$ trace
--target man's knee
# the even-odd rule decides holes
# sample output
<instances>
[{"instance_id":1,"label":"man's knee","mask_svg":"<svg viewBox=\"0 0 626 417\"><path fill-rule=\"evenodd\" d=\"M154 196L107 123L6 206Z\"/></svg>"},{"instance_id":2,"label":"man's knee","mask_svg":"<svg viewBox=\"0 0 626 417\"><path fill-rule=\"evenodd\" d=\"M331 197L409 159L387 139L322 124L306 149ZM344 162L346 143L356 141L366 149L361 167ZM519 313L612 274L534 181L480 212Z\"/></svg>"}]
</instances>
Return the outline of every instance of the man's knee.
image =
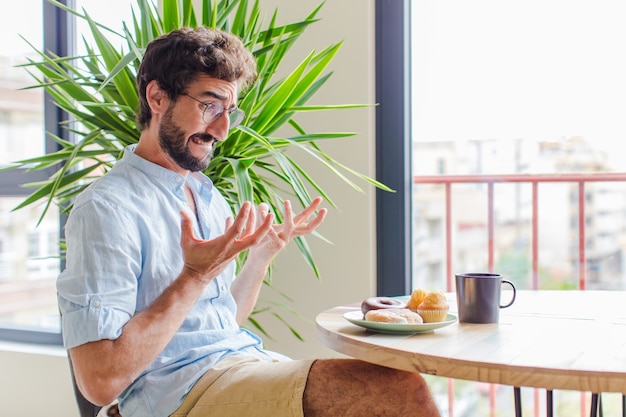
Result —
<instances>
[{"instance_id":1,"label":"man's knee","mask_svg":"<svg viewBox=\"0 0 626 417\"><path fill-rule=\"evenodd\" d=\"M439 416L439 412L425 381L418 373L399 370L352 359L317 360L311 368L304 394L303 403L305 416L326 416L335 415L350 416L370 412L370 415L386 415L390 416L410 414L414 416ZM332 409L335 414L327 413Z\"/></svg>"}]
</instances>

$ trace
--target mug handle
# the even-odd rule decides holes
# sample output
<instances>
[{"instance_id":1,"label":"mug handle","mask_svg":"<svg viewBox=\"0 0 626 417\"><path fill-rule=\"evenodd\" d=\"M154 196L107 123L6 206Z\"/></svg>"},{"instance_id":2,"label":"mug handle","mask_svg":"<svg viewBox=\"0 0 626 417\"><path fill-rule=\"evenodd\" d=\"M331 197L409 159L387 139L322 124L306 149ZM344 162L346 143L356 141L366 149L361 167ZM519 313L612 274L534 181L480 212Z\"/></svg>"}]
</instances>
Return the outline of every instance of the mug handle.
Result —
<instances>
[{"instance_id":1,"label":"mug handle","mask_svg":"<svg viewBox=\"0 0 626 417\"><path fill-rule=\"evenodd\" d=\"M508 304L504 305L500 305L500 308L505 308L510 306L514 303L516 296L516 288L512 282L507 280L502 279L504 280L500 281L504 284L506 284L510 285L513 291L513 293L512 298Z\"/></svg>"}]
</instances>

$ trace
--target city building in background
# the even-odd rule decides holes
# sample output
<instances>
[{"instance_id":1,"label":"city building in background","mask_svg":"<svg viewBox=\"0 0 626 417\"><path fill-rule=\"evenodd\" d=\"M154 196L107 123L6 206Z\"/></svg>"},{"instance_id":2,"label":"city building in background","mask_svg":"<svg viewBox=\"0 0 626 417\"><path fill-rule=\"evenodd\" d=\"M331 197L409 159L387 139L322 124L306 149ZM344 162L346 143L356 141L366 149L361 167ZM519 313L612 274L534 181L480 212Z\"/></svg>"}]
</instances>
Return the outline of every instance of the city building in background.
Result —
<instances>
[{"instance_id":1,"label":"city building in background","mask_svg":"<svg viewBox=\"0 0 626 417\"><path fill-rule=\"evenodd\" d=\"M606 155L578 136L553 142L509 141L497 140L458 142L413 142L414 175L476 175L535 174L540 175L605 173L611 171ZM590 182L585 185L585 247L588 289L626 289L624 254L626 239L626 185L622 182ZM545 183L538 184L539 225L538 230L540 287L554 289L576 288L579 264L579 242L578 183ZM494 225L495 269L510 276L521 288L531 288L532 191L530 183L495 183L494 188ZM446 288L446 262L445 239L446 235L445 186L441 184L414 184L413 189L413 277L414 287ZM451 225L453 265L455 271L487 271L488 219L488 205L487 184L463 183L451 186Z\"/></svg>"}]
</instances>

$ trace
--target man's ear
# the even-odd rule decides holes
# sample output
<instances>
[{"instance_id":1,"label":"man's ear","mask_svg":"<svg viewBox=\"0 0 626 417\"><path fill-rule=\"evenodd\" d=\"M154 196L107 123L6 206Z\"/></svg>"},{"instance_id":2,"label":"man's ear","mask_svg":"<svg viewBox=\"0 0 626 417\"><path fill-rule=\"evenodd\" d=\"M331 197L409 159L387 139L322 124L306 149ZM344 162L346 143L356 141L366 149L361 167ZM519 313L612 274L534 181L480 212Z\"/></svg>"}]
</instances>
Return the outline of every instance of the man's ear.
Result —
<instances>
[{"instance_id":1,"label":"man's ear","mask_svg":"<svg viewBox=\"0 0 626 417\"><path fill-rule=\"evenodd\" d=\"M146 87L146 99L152 111L153 115L166 113L165 112L169 106L169 98L165 91L160 88L156 80L151 80Z\"/></svg>"}]
</instances>

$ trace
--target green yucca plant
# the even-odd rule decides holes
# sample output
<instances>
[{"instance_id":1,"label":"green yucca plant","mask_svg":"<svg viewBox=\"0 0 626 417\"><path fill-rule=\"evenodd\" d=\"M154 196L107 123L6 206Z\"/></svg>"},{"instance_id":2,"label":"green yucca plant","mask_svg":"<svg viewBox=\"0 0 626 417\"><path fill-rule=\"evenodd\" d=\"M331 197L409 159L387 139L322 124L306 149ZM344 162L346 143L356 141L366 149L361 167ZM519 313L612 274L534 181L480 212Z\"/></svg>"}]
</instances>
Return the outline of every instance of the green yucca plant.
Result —
<instances>
[{"instance_id":1,"label":"green yucca plant","mask_svg":"<svg viewBox=\"0 0 626 417\"><path fill-rule=\"evenodd\" d=\"M139 101L134 81L144 49L151 40L176 28L206 26L224 29L239 36L256 58L259 76L257 82L240 96L238 105L247 115L243 123L216 147L213 158L206 172L235 210L245 201L266 202L271 205L279 221L283 200L296 198L303 206L311 202L310 190L322 196L334 207L332 200L307 172L285 152L291 148L298 148L360 192L360 187L349 179L349 175L386 190L384 185L347 167L323 152L318 143L330 139L350 137L355 133L337 132L307 132L296 120L298 113L362 107L356 104L311 106L306 104L332 75L326 70L341 46L339 42L318 52L313 50L291 72L282 67L283 57L309 25L314 24L322 3L301 21L283 25L276 25L277 11L264 26L258 0L203 0L200 12L195 9L191 0L163 0L161 9L149 0L136 0L132 9L132 21L123 23L123 33L117 33L94 20L86 11L75 11L54 0L49 2L87 22L93 38L93 44L85 40L86 55L73 57L57 57L35 49L40 59L24 65L37 82L32 88L43 88L50 94L57 106L72 116L64 125L72 134L71 142L56 136L60 151L16 162L14 166L34 170L59 167L47 181L26 185L36 189L16 209L41 201L46 202L42 217L52 204L56 204L65 212L71 211L73 198L119 159L127 145L138 142L140 133L134 120ZM305 239L299 238L296 243L315 275L319 273ZM281 303L264 307L258 306L255 313L271 311L273 307L288 308ZM253 316L249 322L265 334L263 328ZM110 39L122 40L123 47L115 47ZM276 75L279 69L285 76L281 78ZM279 314L271 313L280 320L285 321ZM300 336L289 326L294 335Z\"/></svg>"}]
</instances>

